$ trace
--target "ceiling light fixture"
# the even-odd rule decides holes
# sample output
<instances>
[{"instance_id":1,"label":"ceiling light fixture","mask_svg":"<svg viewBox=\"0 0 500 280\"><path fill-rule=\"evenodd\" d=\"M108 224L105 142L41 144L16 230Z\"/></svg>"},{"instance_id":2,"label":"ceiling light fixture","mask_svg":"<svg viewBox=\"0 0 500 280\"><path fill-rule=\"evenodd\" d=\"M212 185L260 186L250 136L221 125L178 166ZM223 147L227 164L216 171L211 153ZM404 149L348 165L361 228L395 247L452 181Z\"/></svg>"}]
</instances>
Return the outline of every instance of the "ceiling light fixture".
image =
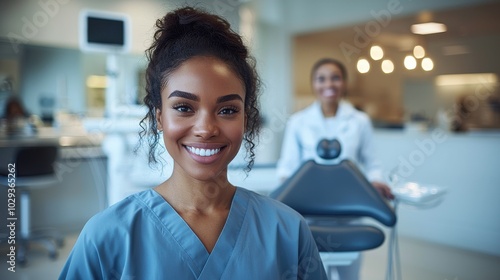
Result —
<instances>
[{"instance_id":1,"label":"ceiling light fixture","mask_svg":"<svg viewBox=\"0 0 500 280\"><path fill-rule=\"evenodd\" d=\"M359 59L357 63L357 68L360 73L367 73L370 69L370 65L368 61L369 60L363 59Z\"/></svg>"},{"instance_id":2,"label":"ceiling light fixture","mask_svg":"<svg viewBox=\"0 0 500 280\"><path fill-rule=\"evenodd\" d=\"M417 62L414 56L409 55L405 57L404 62L404 66L407 68L405 69L411 70L415 69L417 65Z\"/></svg>"},{"instance_id":3,"label":"ceiling light fixture","mask_svg":"<svg viewBox=\"0 0 500 280\"><path fill-rule=\"evenodd\" d=\"M481 85L488 84L496 84L498 81L497 75L493 73L475 73L473 74L461 74L441 75L436 77L435 82L436 86L449 86L468 85L483 84Z\"/></svg>"},{"instance_id":4,"label":"ceiling light fixture","mask_svg":"<svg viewBox=\"0 0 500 280\"><path fill-rule=\"evenodd\" d=\"M421 66L424 71L430 71L434 68L434 64L432 60L433 59L431 59L427 57L423 59L421 63Z\"/></svg>"},{"instance_id":5,"label":"ceiling light fixture","mask_svg":"<svg viewBox=\"0 0 500 280\"><path fill-rule=\"evenodd\" d=\"M422 46L418 45L416 46L415 46L413 50L413 54L415 57L415 58L419 59L425 57L425 50Z\"/></svg>"},{"instance_id":6,"label":"ceiling light fixture","mask_svg":"<svg viewBox=\"0 0 500 280\"><path fill-rule=\"evenodd\" d=\"M441 23L431 22L426 22L428 23L413 24L411 27L411 32L415 34L423 35L439 33L446 32L447 30L447 26Z\"/></svg>"},{"instance_id":7,"label":"ceiling light fixture","mask_svg":"<svg viewBox=\"0 0 500 280\"><path fill-rule=\"evenodd\" d=\"M384 54L383 49L379 46L375 45L371 47L370 51L370 55L373 60L379 60L383 58Z\"/></svg>"},{"instance_id":8,"label":"ceiling light fixture","mask_svg":"<svg viewBox=\"0 0 500 280\"><path fill-rule=\"evenodd\" d=\"M383 61L381 65L382 71L387 74L392 73L394 70L394 65L392 61L387 59Z\"/></svg>"}]
</instances>

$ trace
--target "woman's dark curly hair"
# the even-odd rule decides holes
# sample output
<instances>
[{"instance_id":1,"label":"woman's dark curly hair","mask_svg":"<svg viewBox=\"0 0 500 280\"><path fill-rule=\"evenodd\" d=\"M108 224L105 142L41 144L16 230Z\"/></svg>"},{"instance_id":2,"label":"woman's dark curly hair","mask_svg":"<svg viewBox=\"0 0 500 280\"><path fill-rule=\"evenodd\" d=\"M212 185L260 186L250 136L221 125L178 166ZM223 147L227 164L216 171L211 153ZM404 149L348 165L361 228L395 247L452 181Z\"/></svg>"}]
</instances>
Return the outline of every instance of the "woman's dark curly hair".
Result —
<instances>
[{"instance_id":1,"label":"woman's dark curly hair","mask_svg":"<svg viewBox=\"0 0 500 280\"><path fill-rule=\"evenodd\" d=\"M166 84L171 73L179 67L182 63L195 56L213 56L225 62L241 79L245 88L244 108L246 119L246 127L244 137L247 153L246 158L248 162L246 169L247 173L252 168L255 157L254 150L261 124L258 106L258 97L260 86L260 80L256 71L254 58L250 55L248 50L243 43L241 37L231 29L229 24L225 19L198 9L184 7L168 13L156 22L156 29L151 47L145 51L149 62L146 71L146 94L144 101L148 108L147 115L139 122L143 130L139 133L141 145L145 137L149 146L149 164L156 164L158 155L156 150L160 136L157 127L156 110L162 108L161 91Z\"/></svg>"}]
</instances>

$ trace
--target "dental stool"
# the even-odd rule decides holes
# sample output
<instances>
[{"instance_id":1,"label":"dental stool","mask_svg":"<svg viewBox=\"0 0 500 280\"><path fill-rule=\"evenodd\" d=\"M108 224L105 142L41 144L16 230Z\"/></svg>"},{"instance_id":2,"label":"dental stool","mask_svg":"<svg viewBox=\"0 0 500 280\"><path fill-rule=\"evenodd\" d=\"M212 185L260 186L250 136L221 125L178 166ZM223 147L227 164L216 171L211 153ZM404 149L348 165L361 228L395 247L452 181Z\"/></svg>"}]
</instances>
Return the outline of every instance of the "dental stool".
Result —
<instances>
[{"instance_id":1,"label":"dental stool","mask_svg":"<svg viewBox=\"0 0 500 280\"><path fill-rule=\"evenodd\" d=\"M16 223L18 230L16 238L17 261L22 265L26 263L27 259L26 256L31 242L36 242L42 245L48 250L50 258L55 259L58 254L57 248L63 246L63 238L58 232L42 231L38 232L32 231L31 227L30 190L42 188L51 186L58 181L55 173L54 166L58 153L58 146L55 144L42 144L37 146L13 147L13 159L8 162L15 164L15 168L11 168L10 171L4 168L0 171L1 185L8 186L9 179L13 178L12 173L15 174L15 199L16 203L15 210L17 218Z\"/></svg>"}]
</instances>

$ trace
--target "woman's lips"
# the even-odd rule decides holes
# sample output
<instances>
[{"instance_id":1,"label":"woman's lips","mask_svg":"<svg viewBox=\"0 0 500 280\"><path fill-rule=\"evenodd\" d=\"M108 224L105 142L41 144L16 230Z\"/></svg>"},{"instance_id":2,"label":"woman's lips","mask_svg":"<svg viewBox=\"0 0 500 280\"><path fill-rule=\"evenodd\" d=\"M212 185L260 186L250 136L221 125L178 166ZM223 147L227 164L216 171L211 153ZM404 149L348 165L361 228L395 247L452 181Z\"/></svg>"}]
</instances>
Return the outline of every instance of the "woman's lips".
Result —
<instances>
[{"instance_id":1,"label":"woman's lips","mask_svg":"<svg viewBox=\"0 0 500 280\"><path fill-rule=\"evenodd\" d=\"M333 97L337 95L335 94L337 94L335 90L331 89L326 89L328 90L323 90L322 92L322 96L327 97Z\"/></svg>"}]
</instances>

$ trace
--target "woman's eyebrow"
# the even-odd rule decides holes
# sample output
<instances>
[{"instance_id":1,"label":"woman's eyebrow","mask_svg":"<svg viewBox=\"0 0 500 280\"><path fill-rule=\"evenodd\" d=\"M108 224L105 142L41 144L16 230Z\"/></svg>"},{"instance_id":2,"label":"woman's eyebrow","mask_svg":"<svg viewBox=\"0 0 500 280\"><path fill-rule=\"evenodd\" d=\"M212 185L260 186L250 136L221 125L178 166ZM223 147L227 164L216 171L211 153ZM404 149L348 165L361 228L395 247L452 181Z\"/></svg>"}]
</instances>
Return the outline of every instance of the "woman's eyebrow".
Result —
<instances>
[{"instance_id":1,"label":"woman's eyebrow","mask_svg":"<svg viewBox=\"0 0 500 280\"><path fill-rule=\"evenodd\" d=\"M231 94L223 96L217 98L216 103L221 103L233 100L238 100L243 101L242 97L240 95L236 94Z\"/></svg>"},{"instance_id":2,"label":"woman's eyebrow","mask_svg":"<svg viewBox=\"0 0 500 280\"><path fill-rule=\"evenodd\" d=\"M176 90L175 89L168 97L168 98L175 97L179 97L184 98L195 101L199 101L199 97L197 95L187 92Z\"/></svg>"},{"instance_id":3,"label":"woman's eyebrow","mask_svg":"<svg viewBox=\"0 0 500 280\"><path fill-rule=\"evenodd\" d=\"M168 97L168 98L177 97L184 98L195 101L199 101L200 100L198 96L192 93L187 92L178 90L174 90ZM230 94L228 95L222 96L217 98L216 103L221 103L233 100L238 100L243 101L242 97L240 95L236 94Z\"/></svg>"}]
</instances>

